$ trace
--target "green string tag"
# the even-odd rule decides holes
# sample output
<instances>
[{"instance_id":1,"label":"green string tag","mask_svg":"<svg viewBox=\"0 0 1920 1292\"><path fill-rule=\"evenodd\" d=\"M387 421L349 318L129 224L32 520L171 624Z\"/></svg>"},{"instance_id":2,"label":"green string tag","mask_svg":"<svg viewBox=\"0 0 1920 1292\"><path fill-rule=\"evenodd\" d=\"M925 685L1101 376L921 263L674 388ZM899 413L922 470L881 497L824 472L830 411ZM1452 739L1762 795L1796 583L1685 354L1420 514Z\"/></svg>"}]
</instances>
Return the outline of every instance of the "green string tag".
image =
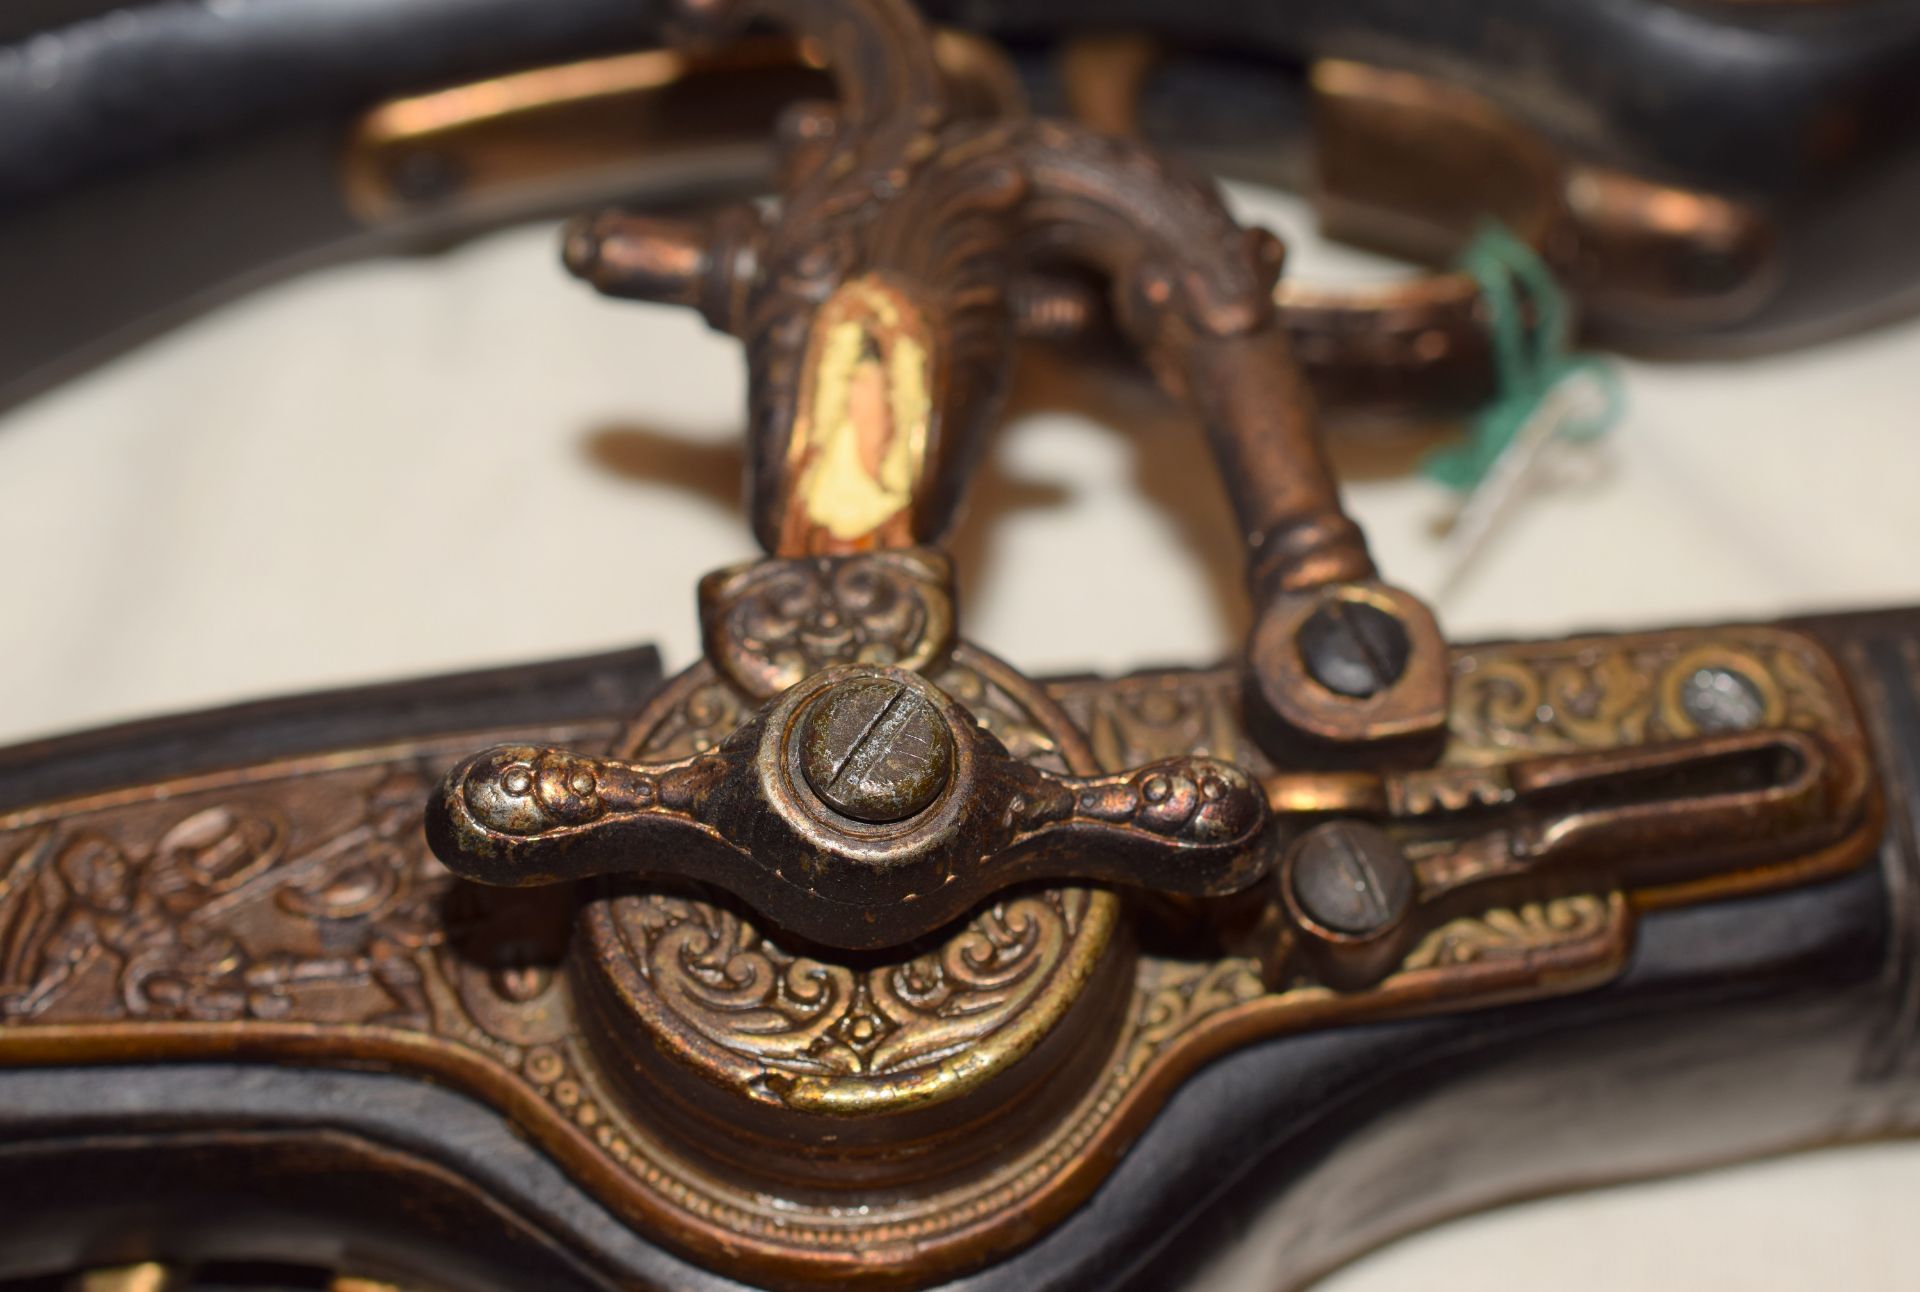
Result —
<instances>
[{"instance_id":1,"label":"green string tag","mask_svg":"<svg viewBox=\"0 0 1920 1292\"><path fill-rule=\"evenodd\" d=\"M1596 356L1570 354L1570 322L1565 299L1552 273L1531 248L1496 221L1483 227L1459 259L1459 267L1475 279L1490 313L1496 377L1496 397L1474 417L1466 443L1432 452L1421 465L1421 474L1455 490L1467 493L1481 484L1552 390L1575 374L1590 378L1604 394L1596 411L1564 418L1554 434L1576 441L1588 441L1604 433L1618 420L1623 408L1620 380L1612 364ZM1522 293L1533 309L1533 326L1529 330L1523 316Z\"/></svg>"}]
</instances>

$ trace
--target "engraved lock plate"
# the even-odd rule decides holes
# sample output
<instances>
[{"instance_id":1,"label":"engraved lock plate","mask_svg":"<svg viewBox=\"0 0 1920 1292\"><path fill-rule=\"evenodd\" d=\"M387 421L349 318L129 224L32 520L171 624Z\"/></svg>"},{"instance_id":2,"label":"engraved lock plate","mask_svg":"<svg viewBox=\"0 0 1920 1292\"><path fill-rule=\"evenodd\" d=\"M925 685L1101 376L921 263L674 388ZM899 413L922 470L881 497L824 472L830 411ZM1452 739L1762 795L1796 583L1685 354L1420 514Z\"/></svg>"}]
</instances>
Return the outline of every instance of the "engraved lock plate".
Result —
<instances>
[{"instance_id":1,"label":"engraved lock plate","mask_svg":"<svg viewBox=\"0 0 1920 1292\"><path fill-rule=\"evenodd\" d=\"M612 882L584 913L577 988L606 1072L629 1100L671 1106L685 1116L655 1119L685 1153L739 1179L768 1172L831 1189L935 1179L1018 1142L1018 1130L1057 1114L1061 1097L1092 1080L1087 1067L1105 1053L1128 958L1116 935L1118 897L1086 886L1029 887L1005 893L960 926L898 948L853 957L766 933L764 921L721 892ZM955 647L933 679L1018 756L1065 773L1097 771L1091 749L1042 689L975 647ZM711 664L701 663L675 679L624 734L615 753L626 758L670 759L710 750L749 715L749 703ZM977 1134L979 1121L991 1118L997 1129L991 1141Z\"/></svg>"},{"instance_id":2,"label":"engraved lock plate","mask_svg":"<svg viewBox=\"0 0 1920 1292\"><path fill-rule=\"evenodd\" d=\"M1785 862L1727 874L1712 892L1593 890L1478 909L1435 927L1378 983L1343 993L1276 966L1280 948L1249 939L1204 955L1152 943L1134 954L1111 927L1116 897L1080 888L1001 904L947 942L898 958L849 956L842 971L798 950L774 949L730 906L660 891L596 899L588 929L640 973L631 938L645 934L653 985L678 984L650 1007L706 1050L671 1098L713 1097L749 1113L778 1106L783 1077L814 1062L826 1070L785 1084L787 1094L865 1102L874 1123L911 1124L910 1087L873 1073L942 1072L938 1058L906 1059L885 1040L934 1034L935 994L970 976L1026 913L1081 917L1046 957L1001 961L1064 976L1038 1008L1057 1009L1090 1058L1084 1078L1038 1083L1031 1121L976 1161L952 1147L943 1184L822 1191L806 1153L756 1165L793 1178L777 1203L719 1145L693 1157L671 1136L675 1105L634 1100L653 1073L621 1072L583 1013L598 1008L560 972L572 912L564 890L487 890L455 880L430 857L419 810L428 786L474 746L473 733L205 774L0 815L0 1064L57 1064L143 1057L380 1065L458 1087L502 1112L614 1212L660 1241L763 1282L829 1284L894 1269L933 1279L1008 1252L1080 1202L1168 1093L1209 1057L1247 1042L1313 1027L1579 990L1616 975L1630 950L1635 907L1807 882L1857 865L1879 829L1856 713L1831 660L1807 638L1774 629L1731 628L1467 648L1453 653L1454 702L1444 771L1486 773L1528 756L1632 747L1697 732L1703 715L1749 712L1768 725L1819 736L1833 753L1831 845ZM978 684L949 681L1011 743L1048 738L1029 715L1064 712L1086 742L1069 737L1056 754L1066 766L1123 767L1179 749L1259 759L1240 722L1240 680L1233 670L1159 672L1054 683L1026 709L1002 698L995 666L958 648ZM497 735L613 750L697 740L737 719L726 690L698 668L635 725L589 724ZM1001 1078L1021 1090L1026 1077L1009 1045ZM699 1035L676 1010L717 1009ZM899 1007L908 1024L888 1033L880 1015ZM822 1005L812 1037L801 1020L809 1001ZM957 1108L973 1089L954 1079L946 1092ZM1740 699L1714 701L1729 674Z\"/></svg>"}]
</instances>

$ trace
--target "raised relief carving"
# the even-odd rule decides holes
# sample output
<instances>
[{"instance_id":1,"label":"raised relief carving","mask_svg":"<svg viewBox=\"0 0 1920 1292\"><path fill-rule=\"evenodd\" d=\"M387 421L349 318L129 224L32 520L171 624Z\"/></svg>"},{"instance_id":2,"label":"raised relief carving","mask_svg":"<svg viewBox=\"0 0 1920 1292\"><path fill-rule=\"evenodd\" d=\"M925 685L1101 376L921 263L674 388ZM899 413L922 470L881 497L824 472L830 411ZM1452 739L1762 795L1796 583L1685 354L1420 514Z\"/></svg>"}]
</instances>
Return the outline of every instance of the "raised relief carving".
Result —
<instances>
[{"instance_id":1,"label":"raised relief carving","mask_svg":"<svg viewBox=\"0 0 1920 1292\"><path fill-rule=\"evenodd\" d=\"M878 1113L913 1099L960 1097L1022 1057L1073 1004L1108 946L1119 903L1111 894L1081 885L1008 894L956 928L920 945L861 958L856 969L823 954L788 951L734 904L696 890L650 891L609 899L586 920L588 942L649 1029L664 1029L709 1078L753 1098L784 1103L836 1100L846 1109ZM1018 757L1063 773L1072 769L1040 690L982 651L955 645L932 679ZM727 736L745 702L704 662L671 683L624 733L615 752L628 759L671 759L712 748ZM941 1065L970 1050L967 1078L947 1077ZM1084 748L1076 757L1084 770L1094 770Z\"/></svg>"},{"instance_id":2,"label":"raised relief carving","mask_svg":"<svg viewBox=\"0 0 1920 1292\"><path fill-rule=\"evenodd\" d=\"M1143 994L1138 1010L1138 1024L1133 1036L1126 1067L1138 1069L1174 1039L1209 1017L1258 998L1266 993L1256 961L1241 957L1230 957L1210 962L1164 962L1152 979L1152 989Z\"/></svg>"},{"instance_id":3,"label":"raised relief carving","mask_svg":"<svg viewBox=\"0 0 1920 1292\"><path fill-rule=\"evenodd\" d=\"M148 1028L221 1028L219 1045L301 1060L420 1064L510 1114L568 1170L606 1183L602 1201L631 1223L696 1255L748 1247L771 1267L821 1259L844 1271L891 1243L935 1253L995 1225L1027 1226L1082 1199L1153 1105L1208 1056L1246 1040L1388 1011L1448 1007L1446 967L1467 963L1523 995L1548 973L1556 990L1605 978L1624 952L1625 907L1616 899L1575 896L1457 919L1431 934L1377 987L1345 995L1295 977L1263 986L1262 965L1243 956L1140 955L1111 1014L1118 1026L1086 1043L1088 1083L1054 1121L980 1168L918 1193L858 1194L856 1208L781 1198L694 1165L663 1136L655 1112L619 1096L580 1039L580 1003L562 969L576 906L565 890L481 890L455 883L427 854L419 818L430 783L474 743L472 739L234 772L0 818L0 1060L46 1061L35 1028L58 1023L62 1044L144 1045ZM731 906L688 893L632 892L611 901L630 962L644 969L655 1008L760 1081L762 1103L798 1086L828 1092L905 1080L975 1054L983 1038L1046 1015L1057 978L1110 935L1118 903L1098 889L1019 892L936 944L836 964L768 940ZM1530 752L1681 729L1690 680L1703 668L1738 668L1764 711L1790 725L1850 722L1829 667L1787 635L1743 630L1465 651L1451 763L1473 767ZM1048 693L1095 737L1104 766L1124 768L1171 753L1236 748L1235 674L1222 670L1056 683ZM694 753L741 721L740 693L709 667L682 677L629 729L516 734L662 756ZM1094 771L1088 748L1059 744L1044 697L1024 703L993 659L958 646L935 680L1038 760ZM1610 658L1650 668L1651 687L1633 685Z\"/></svg>"},{"instance_id":4,"label":"raised relief carving","mask_svg":"<svg viewBox=\"0 0 1920 1292\"><path fill-rule=\"evenodd\" d=\"M1514 909L1498 908L1453 920L1433 930L1408 954L1402 964L1403 971L1473 963L1501 957L1523 957L1534 950L1600 934L1616 916L1605 897L1580 895L1538 903L1529 903Z\"/></svg>"},{"instance_id":5,"label":"raised relief carving","mask_svg":"<svg viewBox=\"0 0 1920 1292\"><path fill-rule=\"evenodd\" d=\"M1203 753L1254 767L1265 762L1241 728L1239 715L1240 693L1237 679L1227 670L1142 675L1087 684L1072 682L1054 684L1050 690L1089 738L1102 767L1116 770L1182 754Z\"/></svg>"},{"instance_id":6,"label":"raised relief carving","mask_svg":"<svg viewBox=\"0 0 1920 1292\"><path fill-rule=\"evenodd\" d=\"M1082 888L1017 896L989 908L934 950L856 970L784 951L730 909L676 896L655 894L617 899L613 908L629 954L676 1019L732 1055L750 1058L763 1070L755 1078L778 1073L799 1076L893 1076L940 1061L997 1029L1031 1005L1059 962L1063 946L1086 917L1091 894Z\"/></svg>"},{"instance_id":7,"label":"raised relief carving","mask_svg":"<svg viewBox=\"0 0 1920 1292\"><path fill-rule=\"evenodd\" d=\"M1456 651L1454 666L1454 698L1447 761L1454 764L1502 760L1514 756L1669 741L1741 726L1850 731L1852 718L1833 702L1837 683L1831 667L1803 637L1767 628L1729 628L1707 633L1666 633ZM1706 711L1697 700L1703 684L1716 684L1734 700Z\"/></svg>"},{"instance_id":8,"label":"raised relief carving","mask_svg":"<svg viewBox=\"0 0 1920 1292\"><path fill-rule=\"evenodd\" d=\"M299 840L282 810L260 794L174 811L169 823L145 840L122 819L69 831L44 827L12 861L7 880L18 895L5 907L0 1011L38 1021L129 1018L206 1021L318 1018L331 1022L424 1022L426 1009L417 957L441 927L434 906L447 878L414 844L426 781L411 771L395 770L380 779L320 837ZM157 804L139 814L143 826L162 814Z\"/></svg>"},{"instance_id":9,"label":"raised relief carving","mask_svg":"<svg viewBox=\"0 0 1920 1292\"><path fill-rule=\"evenodd\" d=\"M943 555L917 548L844 557L820 557L762 561L716 573L702 581L701 596L706 653L729 681L754 700L767 700L833 663L862 663L924 670L944 657L953 644L954 622L950 564Z\"/></svg>"},{"instance_id":10,"label":"raised relief carving","mask_svg":"<svg viewBox=\"0 0 1920 1292\"><path fill-rule=\"evenodd\" d=\"M1453 657L1453 703L1444 764L1457 767L1501 762L1526 755L1609 748L1688 738L1713 727L1694 700L1704 677L1737 689L1743 704L1721 710L1752 725L1855 735L1851 713L1834 699L1844 691L1831 663L1804 636L1765 627L1728 628L1457 649ZM1206 752L1262 769L1266 763L1238 725L1239 683L1234 670L1218 669L1155 673L1117 679L1075 679L1051 684L1048 690L1089 736L1104 767L1121 767L1177 753Z\"/></svg>"},{"instance_id":11,"label":"raised relief carving","mask_svg":"<svg viewBox=\"0 0 1920 1292\"><path fill-rule=\"evenodd\" d=\"M1013 692L1018 684L1006 666L974 652L960 652L938 675L935 682L947 694L967 708L985 730L997 738L1014 757L1058 773L1070 770L1061 753L1058 739L1045 722L1037 718L1030 701L1024 701Z\"/></svg>"}]
</instances>

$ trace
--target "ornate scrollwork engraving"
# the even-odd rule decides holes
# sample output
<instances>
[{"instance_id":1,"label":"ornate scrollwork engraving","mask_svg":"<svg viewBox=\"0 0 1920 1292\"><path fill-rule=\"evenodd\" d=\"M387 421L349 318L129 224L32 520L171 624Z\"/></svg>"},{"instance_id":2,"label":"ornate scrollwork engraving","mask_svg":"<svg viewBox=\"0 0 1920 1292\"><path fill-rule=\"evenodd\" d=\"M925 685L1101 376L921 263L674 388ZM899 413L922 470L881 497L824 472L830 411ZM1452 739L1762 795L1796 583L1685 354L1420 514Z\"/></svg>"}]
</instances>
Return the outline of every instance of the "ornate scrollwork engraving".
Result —
<instances>
[{"instance_id":1,"label":"ornate scrollwork engraving","mask_svg":"<svg viewBox=\"0 0 1920 1292\"><path fill-rule=\"evenodd\" d=\"M857 1272L865 1253L909 1243L934 1269L963 1265L969 1235L1029 1233L1084 1199L1134 1126L1198 1063L1246 1040L1366 1018L1603 982L1624 961L1631 916L1619 897L1574 897L1489 911L1442 926L1376 985L1343 994L1296 974L1274 978L1254 957L1142 954L1102 986L1105 1029L1074 1035L1086 1074L1029 1134L921 1189L850 1191L833 1203L779 1197L688 1155L661 1103L635 1103L583 1037L582 998L565 949L576 906L571 894L479 889L455 882L429 856L420 828L426 788L475 743L468 737L240 770L0 815L0 1062L80 1061L125 1047L365 1063L428 1072L502 1109L628 1222L688 1252L790 1272L811 1261L819 1279ZM1018 892L942 938L896 955L835 963L765 937L734 907L693 892L624 892L590 904L587 921L617 915L618 948L662 1014L712 1055L712 1072L766 1110L807 1098L840 1111L887 1090L918 1092L1022 1026L1044 1034L1085 949L1112 935L1116 899L1094 889ZM1666 730L1660 695L1701 667L1736 668L1784 719L1832 736L1854 721L1831 665L1792 634L1729 630L1463 651L1451 765L1478 768L1527 753ZM1030 728L1033 755L1075 772L1099 772L1087 744L1045 715L1068 711L1096 736L1109 769L1193 748L1246 754L1233 714L1234 675L1226 670L1067 681L1027 696L1004 666L962 645L936 679L1009 735ZM673 682L632 727L501 733L503 737L664 755L692 753L740 721L740 694L709 667ZM1650 669L1659 686L1628 689L1612 657Z\"/></svg>"},{"instance_id":2,"label":"ornate scrollwork engraving","mask_svg":"<svg viewBox=\"0 0 1920 1292\"><path fill-rule=\"evenodd\" d=\"M784 951L729 909L677 896L654 894L616 899L614 910L630 953L674 1017L731 1054L752 1058L766 1073L812 1076L893 1076L939 1061L988 1035L1032 1004L1047 982L1066 942L1086 916L1090 893L1076 888L1019 896L990 907L949 940L924 953L857 970Z\"/></svg>"},{"instance_id":3,"label":"ornate scrollwork engraving","mask_svg":"<svg viewBox=\"0 0 1920 1292\"><path fill-rule=\"evenodd\" d=\"M727 679L756 701L770 698L830 664L843 663L878 664L923 671L943 659L953 644L954 622L950 564L943 555L920 548L847 556L761 561L719 572L702 581L701 596L706 653Z\"/></svg>"},{"instance_id":4,"label":"ornate scrollwork engraving","mask_svg":"<svg viewBox=\"0 0 1920 1292\"><path fill-rule=\"evenodd\" d=\"M1755 725L1855 735L1851 712L1835 698L1845 693L1831 663L1804 636L1764 627L1733 627L1706 632L1688 631L1458 649L1453 658L1454 697L1444 764L1459 766L1492 764L1525 755L1640 745L1702 734L1688 703L1687 686L1705 670L1725 672L1753 689ZM1181 751L1207 752L1264 769L1266 763L1238 726L1238 679L1226 669L1055 683L1049 690L1090 738L1104 765L1123 766Z\"/></svg>"},{"instance_id":5,"label":"ornate scrollwork engraving","mask_svg":"<svg viewBox=\"0 0 1920 1292\"><path fill-rule=\"evenodd\" d=\"M0 1011L37 1020L122 1018L216 1021L318 1017L338 1022L423 1023L426 1009L416 955L438 938L436 904L445 876L429 858L407 852L426 782L410 771L397 769L368 786L359 801L315 837L296 827L266 796L243 795L165 816L159 804L138 815L138 825L159 830L127 829L127 822L40 831L10 862L8 882L17 895L3 909Z\"/></svg>"},{"instance_id":6,"label":"ornate scrollwork engraving","mask_svg":"<svg viewBox=\"0 0 1920 1292\"><path fill-rule=\"evenodd\" d=\"M1242 728L1239 715L1240 693L1237 679L1223 670L1217 673L1150 674L1104 681L1099 686L1084 689L1067 684L1054 687L1055 694L1083 731L1087 732L1102 766L1124 768L1184 753L1203 753L1248 765L1265 762Z\"/></svg>"},{"instance_id":7,"label":"ornate scrollwork engraving","mask_svg":"<svg viewBox=\"0 0 1920 1292\"><path fill-rule=\"evenodd\" d=\"M1404 971L1465 964L1505 956L1524 956L1533 950L1599 934L1615 916L1604 897L1580 895L1512 908L1498 908L1452 921L1432 931L1403 961Z\"/></svg>"},{"instance_id":8,"label":"ornate scrollwork engraving","mask_svg":"<svg viewBox=\"0 0 1920 1292\"><path fill-rule=\"evenodd\" d=\"M1018 1062L1073 1006L1107 949L1118 910L1117 898L1098 889L1070 886L1006 894L951 931L849 968L781 945L732 904L702 892L651 891L608 898L587 916L588 938L622 1002L651 1032L676 1038L678 1071L692 1064L709 1080L762 1102L798 1106L831 1103L843 1114L874 1114L940 1099L966 1097ZM953 646L933 679L1017 757L1059 771L1095 770L1091 755L1051 707L1040 690L982 651ZM670 759L713 746L726 735L739 703L713 664L701 663L670 684L621 736L621 757Z\"/></svg>"},{"instance_id":9,"label":"ornate scrollwork engraving","mask_svg":"<svg viewBox=\"0 0 1920 1292\"><path fill-rule=\"evenodd\" d=\"M1836 702L1832 667L1804 637L1765 628L1729 628L1709 634L1674 633L1458 651L1454 663L1455 698L1448 758L1452 762L1492 761L1513 756L1675 740L1703 733L1688 690L1704 672L1733 680L1751 700L1746 719L1751 725L1809 730L1851 729L1851 717Z\"/></svg>"},{"instance_id":10,"label":"ornate scrollwork engraving","mask_svg":"<svg viewBox=\"0 0 1920 1292\"><path fill-rule=\"evenodd\" d=\"M1140 1067L1169 1042L1213 1015L1256 999L1266 993L1257 964L1248 958L1231 957L1208 963L1165 962L1139 1007L1139 1025L1133 1036L1128 1067Z\"/></svg>"}]
</instances>

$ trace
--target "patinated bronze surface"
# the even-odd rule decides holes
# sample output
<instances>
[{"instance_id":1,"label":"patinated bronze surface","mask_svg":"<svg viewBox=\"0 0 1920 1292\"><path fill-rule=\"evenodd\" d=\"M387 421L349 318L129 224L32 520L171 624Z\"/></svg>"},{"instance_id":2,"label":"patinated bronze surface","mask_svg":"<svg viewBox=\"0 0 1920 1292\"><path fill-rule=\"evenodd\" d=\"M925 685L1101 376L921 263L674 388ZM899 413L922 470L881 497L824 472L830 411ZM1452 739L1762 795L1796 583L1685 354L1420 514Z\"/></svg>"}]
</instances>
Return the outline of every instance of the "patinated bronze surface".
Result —
<instances>
[{"instance_id":1,"label":"patinated bronze surface","mask_svg":"<svg viewBox=\"0 0 1920 1292\"><path fill-rule=\"evenodd\" d=\"M1382 581L1336 491L1295 354L1277 238L1236 226L1212 184L1137 143L1028 113L990 47L936 40L901 0L689 0L677 9L691 60L769 23L832 76L838 99L794 107L779 125L780 202L666 217L603 212L569 229L566 263L605 292L695 307L750 354L749 512L765 558L711 574L698 590L704 657L667 682L603 686L614 665L518 675L519 699L445 684L398 725L379 699L295 739L304 711L27 747L0 761L0 1087L89 1067L190 1068L233 1097L226 1131L164 1075L140 1075L132 1138L99 1140L64 1107L21 1139L20 1161L181 1163L183 1200L271 1158L375 1182L335 1206L402 1275L494 1207L514 1217L489 1231L525 1286L923 1286L1088 1287L1188 1272L1234 1246L1207 1225L1265 1205L1261 1188L1204 1196L1285 1148L1287 1181L1332 1151L1342 1116L1404 1067L1439 1074L1481 1045L1557 1054L1556 1028L1643 1026L1664 1038L1805 968L1846 1011L1887 945L1897 1017L1871 1022L1877 1082L1910 1060L1912 893L1861 867L1874 855L1910 886L1913 839L1883 834L1888 787L1905 831L1920 727L1909 626L1724 627L1452 647L1419 601ZM1242 660L1217 668L1036 681L963 637L942 540L963 500L1017 336L1072 333L1105 320L1199 421L1242 533L1255 616ZM1574 214L1560 173L1536 234L1549 250L1574 235L1665 265L1671 249L1635 244L1624 180ZM1309 1244L1287 1279L1479 1192L1445 1183ZM1385 130L1427 88L1345 72L1329 81L1349 131ZM74 1220L40 1248L0 1249L0 1275L103 1260ZM198 1260L234 1250L239 1226L212 1224L128 1257ZM290 1071L367 1113L308 1123L276 1081ZM372 1201L408 1180L434 1221L412 1247ZM1352 176L1352 194L1450 219L1444 200L1373 190L1378 174ZM1181 1145L1218 1145L1250 1117L1245 1159L1177 1161ZM1742 257L1761 245L1738 211L1701 215ZM1268 1075L1226 1106L1192 1093L1255 1069ZM276 1211L280 1250L310 1252L309 1236ZM1281 1129L1318 1117L1323 1142L1280 1143ZM1811 1140L1826 1116L1801 1113L1783 1142ZM72 1216L123 1206L110 1181ZM1109 1222L1130 1196L1165 1213ZM1165 1178L1114 1200L1129 1170ZM1463 125L1448 147L1490 147ZM1689 1051L1675 1081L1714 1063Z\"/></svg>"},{"instance_id":2,"label":"patinated bronze surface","mask_svg":"<svg viewBox=\"0 0 1920 1292\"><path fill-rule=\"evenodd\" d=\"M928 934L992 893L1037 878L1103 880L1201 897L1245 890L1270 868L1272 844L1257 846L1266 825L1265 800L1257 780L1229 762L1187 753L1096 776L1064 775L1035 762L1036 730L1063 725L1036 711L1009 721L993 708L970 712L948 688L989 700L974 668L998 674L1010 703L1031 685L972 647L940 654L940 683L907 669L849 662L828 664L790 686L758 713L741 713L738 693L725 700L740 723L728 732L708 731L690 754L664 761L605 760L519 745L486 750L455 769L429 811L428 834L441 858L467 879L513 886L551 884L613 872L697 880L729 890L793 933L833 946L858 950L894 946ZM814 586L879 582L860 575L867 557L801 558L820 572ZM833 616L857 615L842 603Z\"/></svg>"},{"instance_id":3,"label":"patinated bronze surface","mask_svg":"<svg viewBox=\"0 0 1920 1292\"><path fill-rule=\"evenodd\" d=\"M498 1107L629 1223L736 1276L773 1283L924 1282L1013 1250L1077 1203L1183 1075L1211 1056L1258 1038L1362 1019L1577 991L1621 971L1638 909L1812 881L1858 864L1878 826L1853 704L1832 665L1806 637L1773 629L1732 629L1461 650L1446 758L1418 775L1317 778L1273 771L1240 722L1233 672L1161 673L1027 689L985 657L955 662L943 680L1020 737L1027 758L1090 772L1193 751L1237 758L1263 776L1277 810L1384 826L1412 858L1420 892L1386 966L1350 933L1297 917L1289 889L1250 905L1127 912L1115 894L1081 887L1044 889L991 903L957 929L870 959L835 962L706 889L618 885L587 902L456 882L428 853L419 822L429 785L475 741L470 734L282 761L16 811L5 816L7 1009L0 1059L11 1066L189 1057L378 1066L450 1083ZM1787 806L1803 786L1730 770L1728 804L1778 828L1722 857L1702 848L1687 806L1659 794L1660 762L1633 757L1651 779L1582 813L1527 809L1525 799L1665 738L1699 738L1689 686L1717 670L1735 675L1760 698L1755 729L1822 754L1817 815ZM603 724L518 733L665 756L723 738L742 702L701 665L662 692L622 735ZM1566 851L1562 875L1517 875L1514 851L1531 852L1542 872L1561 864L1547 839Z\"/></svg>"}]
</instances>

